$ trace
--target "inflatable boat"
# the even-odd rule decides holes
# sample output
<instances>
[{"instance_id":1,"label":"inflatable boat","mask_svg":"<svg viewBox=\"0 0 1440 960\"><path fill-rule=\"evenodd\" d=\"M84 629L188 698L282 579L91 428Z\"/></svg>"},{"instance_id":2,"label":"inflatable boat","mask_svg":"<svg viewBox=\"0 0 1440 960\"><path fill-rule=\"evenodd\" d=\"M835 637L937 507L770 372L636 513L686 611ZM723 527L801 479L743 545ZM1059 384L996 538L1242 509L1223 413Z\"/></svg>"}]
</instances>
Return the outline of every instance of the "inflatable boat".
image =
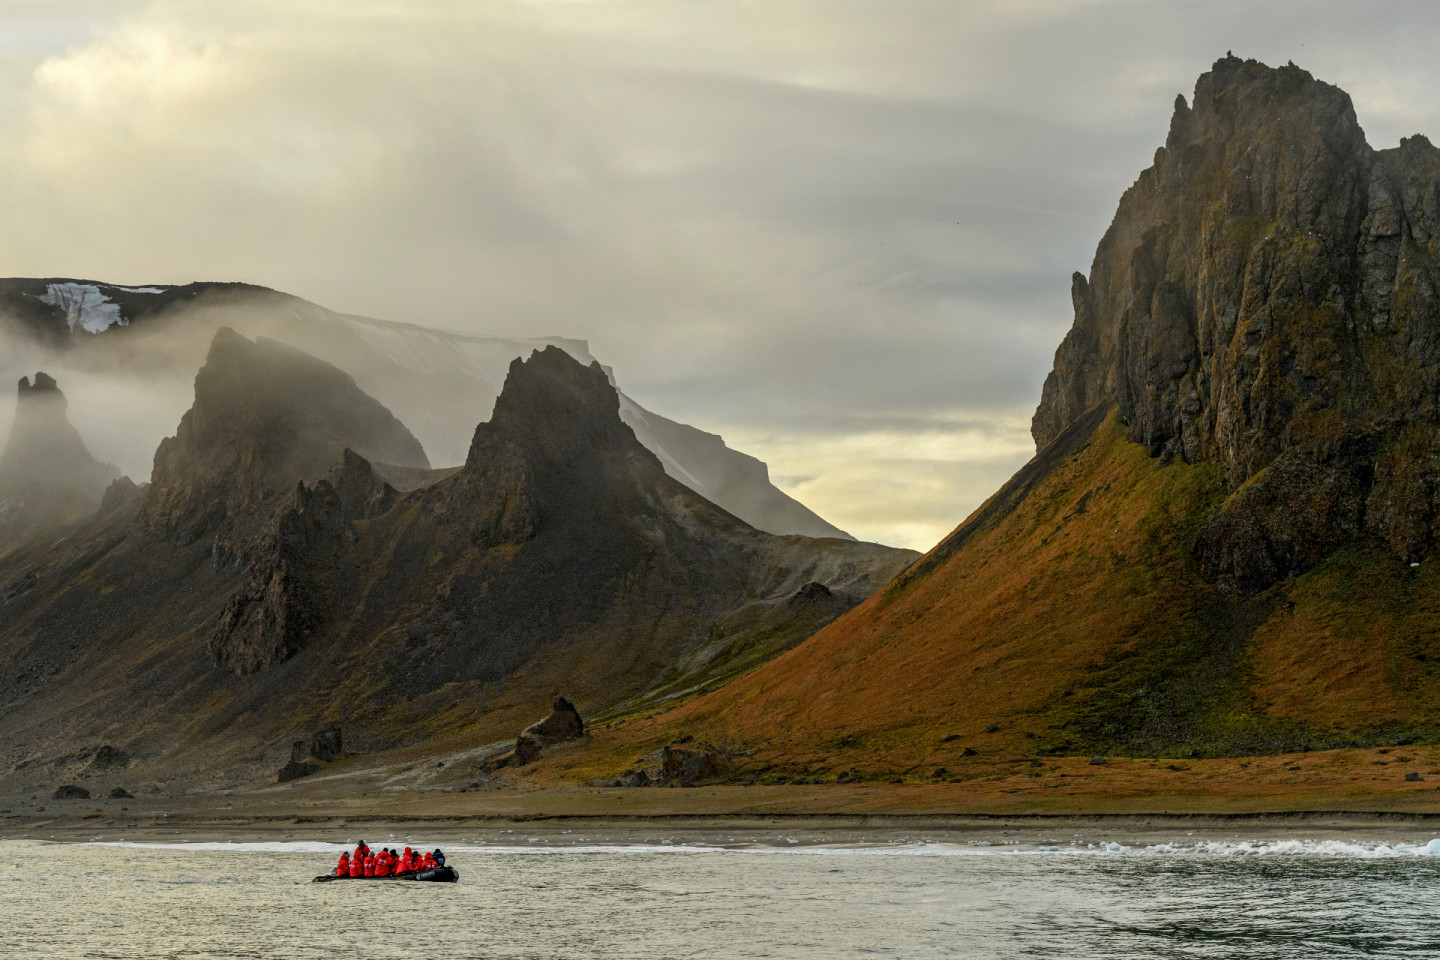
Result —
<instances>
[{"instance_id":1,"label":"inflatable boat","mask_svg":"<svg viewBox=\"0 0 1440 960\"><path fill-rule=\"evenodd\" d=\"M316 876L312 882L317 883L345 880L387 880L454 883L458 881L458 873L454 868L446 866L385 876L356 877L329 875Z\"/></svg>"}]
</instances>

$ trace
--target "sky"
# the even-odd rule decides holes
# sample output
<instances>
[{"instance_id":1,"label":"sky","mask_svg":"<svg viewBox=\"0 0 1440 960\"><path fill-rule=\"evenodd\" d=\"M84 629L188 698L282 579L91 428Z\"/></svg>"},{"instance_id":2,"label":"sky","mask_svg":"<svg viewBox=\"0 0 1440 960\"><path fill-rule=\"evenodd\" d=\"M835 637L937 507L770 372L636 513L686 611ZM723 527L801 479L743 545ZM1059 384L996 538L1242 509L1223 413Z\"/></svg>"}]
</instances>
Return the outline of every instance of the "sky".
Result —
<instances>
[{"instance_id":1,"label":"sky","mask_svg":"<svg viewBox=\"0 0 1440 960\"><path fill-rule=\"evenodd\" d=\"M613 0L0 0L0 275L78 277L130 284L239 280L281 289L337 310L473 333L584 338L639 403L768 461L776 484L857 537L925 549L935 544L1034 453L1028 423L1070 314L1070 274L1086 270L1120 197L1162 144L1175 98L1226 51L1277 65L1292 61L1349 92L1372 147L1421 131L1440 138L1440 19L1429 2L1126 2L1122 0Z\"/></svg>"}]
</instances>

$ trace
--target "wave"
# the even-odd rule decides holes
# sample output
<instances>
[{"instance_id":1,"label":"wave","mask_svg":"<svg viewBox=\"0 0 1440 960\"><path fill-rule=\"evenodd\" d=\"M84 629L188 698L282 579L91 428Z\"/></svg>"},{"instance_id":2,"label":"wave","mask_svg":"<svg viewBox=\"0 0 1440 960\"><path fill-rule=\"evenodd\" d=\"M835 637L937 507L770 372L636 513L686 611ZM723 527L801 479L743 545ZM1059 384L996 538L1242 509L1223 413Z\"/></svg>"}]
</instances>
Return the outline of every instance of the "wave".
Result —
<instances>
[{"instance_id":1,"label":"wave","mask_svg":"<svg viewBox=\"0 0 1440 960\"><path fill-rule=\"evenodd\" d=\"M551 840L536 837L519 844L509 840L499 843L465 841L440 845L450 854L546 855L581 854L722 854L811 856L1105 856L1221 858L1228 857L1317 857L1371 859L1440 857L1440 838L1426 843L1289 839L1272 841L1208 840L1125 845L1118 842L1051 844L969 842L964 844L920 841L839 845L807 844L795 838L781 838L786 845L751 843L725 845L668 841L629 844L593 843L575 839ZM337 854L354 846L355 840L339 843L312 841L155 842L95 840L91 845L142 850L204 852ZM413 840L392 838L375 841L382 846L416 845Z\"/></svg>"}]
</instances>

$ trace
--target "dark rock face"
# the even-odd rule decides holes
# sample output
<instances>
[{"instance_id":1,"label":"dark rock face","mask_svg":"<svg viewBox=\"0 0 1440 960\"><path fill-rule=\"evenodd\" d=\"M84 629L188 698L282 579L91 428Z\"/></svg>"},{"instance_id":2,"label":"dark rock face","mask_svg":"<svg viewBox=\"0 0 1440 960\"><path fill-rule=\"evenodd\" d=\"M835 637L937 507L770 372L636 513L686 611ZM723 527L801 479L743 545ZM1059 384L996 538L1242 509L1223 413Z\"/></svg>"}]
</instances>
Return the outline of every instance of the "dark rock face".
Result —
<instances>
[{"instance_id":1,"label":"dark rock face","mask_svg":"<svg viewBox=\"0 0 1440 960\"><path fill-rule=\"evenodd\" d=\"M1253 591L1307 569L1348 538L1364 533L1382 537L1404 561L1418 560L1435 546L1440 435L1440 152L1419 135L1381 152L1368 147L1347 94L1292 65L1277 69L1228 57L1199 79L1191 106L1179 97L1165 145L1121 202L1087 277L1074 275L1075 324L1059 349L1033 422L1033 436L1042 448L1091 408L1116 402L1133 438L1156 455L1220 465L1233 494L1207 526L1198 548L1204 572L1225 587Z\"/></svg>"},{"instance_id":2,"label":"dark rock face","mask_svg":"<svg viewBox=\"0 0 1440 960\"><path fill-rule=\"evenodd\" d=\"M318 762L310 761L296 761L292 760L283 766L277 773L277 783L285 783L311 775L318 771L321 766Z\"/></svg>"},{"instance_id":3,"label":"dark rock face","mask_svg":"<svg viewBox=\"0 0 1440 960\"><path fill-rule=\"evenodd\" d=\"M712 747L673 743L665 748L663 758L663 782L667 785L686 787L693 786L699 781L711 779L719 775L720 767L718 753Z\"/></svg>"},{"instance_id":4,"label":"dark rock face","mask_svg":"<svg viewBox=\"0 0 1440 960\"><path fill-rule=\"evenodd\" d=\"M224 327L216 334L206 362L195 379L195 403L181 420L176 435L163 441L156 452L151 484L139 519L143 529L153 536L183 545L215 533L218 559L236 554L239 539L269 513L261 508L271 499L325 476L348 448L364 457L404 467L430 467L418 441L389 411L358 388L351 377L333 366L287 346L262 338L254 343Z\"/></svg>"},{"instance_id":5,"label":"dark rock face","mask_svg":"<svg viewBox=\"0 0 1440 960\"><path fill-rule=\"evenodd\" d=\"M99 509L100 515L108 514L125 507L140 497L141 489L127 476L123 476L110 483L103 495Z\"/></svg>"},{"instance_id":6,"label":"dark rock face","mask_svg":"<svg viewBox=\"0 0 1440 960\"><path fill-rule=\"evenodd\" d=\"M134 799L134 795L123 788L117 787L112 789L109 795L110 799Z\"/></svg>"},{"instance_id":7,"label":"dark rock face","mask_svg":"<svg viewBox=\"0 0 1440 960\"><path fill-rule=\"evenodd\" d=\"M56 790L52 796L52 799L59 800L86 800L90 799L90 792L86 789L77 785L70 784L68 785L63 785Z\"/></svg>"},{"instance_id":8,"label":"dark rock face","mask_svg":"<svg viewBox=\"0 0 1440 960\"><path fill-rule=\"evenodd\" d=\"M583 722L574 706L565 697L558 697L553 704L552 713L544 719L526 728L518 737L514 752L514 765L523 766L537 759L546 747L580 739L585 735Z\"/></svg>"},{"instance_id":9,"label":"dark rock face","mask_svg":"<svg viewBox=\"0 0 1440 960\"><path fill-rule=\"evenodd\" d=\"M295 741L292 747L291 762L298 762L311 759L329 763L343 754L343 738L340 726L334 723L328 723L306 739Z\"/></svg>"},{"instance_id":10,"label":"dark rock face","mask_svg":"<svg viewBox=\"0 0 1440 960\"><path fill-rule=\"evenodd\" d=\"M327 612L321 575L312 561L341 553L355 538L353 523L386 511L398 495L377 476L364 459L346 449L340 466L312 489L299 484L287 505L258 542L241 588L229 600L208 645L217 664L243 675L292 657L324 622Z\"/></svg>"}]
</instances>

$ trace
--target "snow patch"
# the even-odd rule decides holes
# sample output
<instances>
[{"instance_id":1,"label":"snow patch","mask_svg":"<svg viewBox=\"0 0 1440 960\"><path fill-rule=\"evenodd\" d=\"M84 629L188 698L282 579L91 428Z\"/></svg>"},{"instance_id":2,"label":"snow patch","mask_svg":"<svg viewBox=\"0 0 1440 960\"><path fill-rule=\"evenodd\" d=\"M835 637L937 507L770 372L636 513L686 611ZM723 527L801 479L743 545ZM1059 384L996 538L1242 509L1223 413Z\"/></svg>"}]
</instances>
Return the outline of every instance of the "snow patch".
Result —
<instances>
[{"instance_id":1,"label":"snow patch","mask_svg":"<svg viewBox=\"0 0 1440 960\"><path fill-rule=\"evenodd\" d=\"M99 334L116 325L125 326L128 322L121 314L119 304L113 303L96 285L73 283L53 283L47 285L46 293L37 298L42 302L65 310L69 330L73 334L78 327L92 334Z\"/></svg>"}]
</instances>

